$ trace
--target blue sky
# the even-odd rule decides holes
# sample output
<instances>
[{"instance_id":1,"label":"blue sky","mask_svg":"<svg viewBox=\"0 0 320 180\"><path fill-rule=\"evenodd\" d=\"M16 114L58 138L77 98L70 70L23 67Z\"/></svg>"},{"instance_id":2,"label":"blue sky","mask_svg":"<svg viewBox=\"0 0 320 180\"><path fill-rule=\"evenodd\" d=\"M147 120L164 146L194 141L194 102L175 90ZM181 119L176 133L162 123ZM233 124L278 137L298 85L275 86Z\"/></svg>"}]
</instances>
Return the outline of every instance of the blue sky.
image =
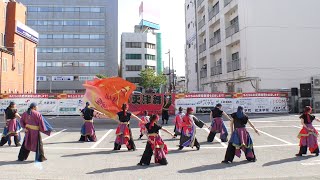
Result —
<instances>
[{"instance_id":1,"label":"blue sky","mask_svg":"<svg viewBox=\"0 0 320 180\"><path fill-rule=\"evenodd\" d=\"M171 55L174 59L174 66L177 71L177 75L185 75L185 52L184 48L185 44L185 28L184 5L184 0L144 0L145 4L149 4L152 3L153 7L158 9L160 18L159 21L163 38L163 53L166 53L170 48L171 52ZM139 7L142 0L119 0L119 41L120 43L121 32L133 32L134 26L140 22L139 11ZM168 66L168 55L163 54L163 60L166 66Z\"/></svg>"}]
</instances>

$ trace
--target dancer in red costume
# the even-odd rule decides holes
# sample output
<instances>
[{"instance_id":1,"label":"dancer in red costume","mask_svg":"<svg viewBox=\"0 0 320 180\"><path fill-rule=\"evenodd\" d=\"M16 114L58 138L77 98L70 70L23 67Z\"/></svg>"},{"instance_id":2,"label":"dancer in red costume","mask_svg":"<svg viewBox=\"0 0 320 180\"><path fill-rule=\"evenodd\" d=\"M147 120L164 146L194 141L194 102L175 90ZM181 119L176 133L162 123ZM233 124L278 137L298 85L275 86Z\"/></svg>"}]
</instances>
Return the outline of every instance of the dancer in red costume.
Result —
<instances>
[{"instance_id":1,"label":"dancer in red costume","mask_svg":"<svg viewBox=\"0 0 320 180\"><path fill-rule=\"evenodd\" d=\"M315 120L319 122L320 122L320 119L317 118L313 115L311 115L312 109L310 106L306 106L304 112L300 117L302 126L303 126L302 129L299 134L298 137L300 140L300 150L298 154L295 155L297 156L301 156L307 153L307 149L309 148L309 151L317 156L319 155L318 138L318 131L313 127L312 122Z\"/></svg>"}]
</instances>

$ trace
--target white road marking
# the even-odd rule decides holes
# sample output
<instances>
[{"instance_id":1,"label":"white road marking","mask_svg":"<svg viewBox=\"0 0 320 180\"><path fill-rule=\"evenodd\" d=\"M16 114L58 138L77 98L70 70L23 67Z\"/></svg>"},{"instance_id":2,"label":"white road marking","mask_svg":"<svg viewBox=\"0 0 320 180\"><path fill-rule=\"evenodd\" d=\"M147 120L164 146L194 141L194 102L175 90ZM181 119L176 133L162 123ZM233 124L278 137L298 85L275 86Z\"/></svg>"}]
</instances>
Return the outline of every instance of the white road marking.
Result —
<instances>
[{"instance_id":1,"label":"white road marking","mask_svg":"<svg viewBox=\"0 0 320 180\"><path fill-rule=\"evenodd\" d=\"M263 131L259 130L258 129L259 132L268 136L275 139L285 143L289 145L294 144L289 142L274 136Z\"/></svg>"},{"instance_id":2,"label":"white road marking","mask_svg":"<svg viewBox=\"0 0 320 180\"><path fill-rule=\"evenodd\" d=\"M292 126L292 127L300 129L303 127L301 126Z\"/></svg>"},{"instance_id":3,"label":"white road marking","mask_svg":"<svg viewBox=\"0 0 320 180\"><path fill-rule=\"evenodd\" d=\"M293 126L262 126L260 127L258 126L256 127L257 129L262 128L293 128Z\"/></svg>"},{"instance_id":4,"label":"white road marking","mask_svg":"<svg viewBox=\"0 0 320 180\"><path fill-rule=\"evenodd\" d=\"M298 120L281 120L267 121L253 120L250 122L257 123L269 123L284 122L301 122Z\"/></svg>"},{"instance_id":5,"label":"white road marking","mask_svg":"<svg viewBox=\"0 0 320 180\"><path fill-rule=\"evenodd\" d=\"M301 165L305 166L309 166L320 165L320 162L312 162L310 163L301 163Z\"/></svg>"},{"instance_id":6,"label":"white road marking","mask_svg":"<svg viewBox=\"0 0 320 180\"><path fill-rule=\"evenodd\" d=\"M47 138L42 139L42 141L45 141L52 138L57 135L67 130L68 129L64 129L60 131L51 135L52 136L45 137Z\"/></svg>"},{"instance_id":7,"label":"white road marking","mask_svg":"<svg viewBox=\"0 0 320 180\"><path fill-rule=\"evenodd\" d=\"M225 143L221 141L221 139L215 136L214 140L215 139L217 141L225 148L227 147L227 143L226 145ZM210 130L206 128L204 128L202 129L206 131L206 132L210 133Z\"/></svg>"},{"instance_id":8,"label":"white road marking","mask_svg":"<svg viewBox=\"0 0 320 180\"><path fill-rule=\"evenodd\" d=\"M97 141L94 145L89 148L92 149L96 148L109 134L114 130L110 129L103 137L98 140L100 141Z\"/></svg>"},{"instance_id":9,"label":"white road marking","mask_svg":"<svg viewBox=\"0 0 320 180\"><path fill-rule=\"evenodd\" d=\"M63 147L48 147L44 146L45 149L60 150L94 150L92 151L101 150L113 150L113 148L81 148ZM283 147L298 146L298 144L280 144L278 145L268 145L254 146L254 148L266 148L279 147ZM219 147L202 146L200 148L200 152L202 148L203 149L226 149L226 147L218 146ZM176 150L179 148L177 147L168 147L168 150ZM125 151L127 150L126 147L124 147L120 150ZM143 150L146 148L135 148L138 150ZM186 148L184 149L192 151L192 149ZM18 147L11 147L14 148L20 148Z\"/></svg>"}]
</instances>

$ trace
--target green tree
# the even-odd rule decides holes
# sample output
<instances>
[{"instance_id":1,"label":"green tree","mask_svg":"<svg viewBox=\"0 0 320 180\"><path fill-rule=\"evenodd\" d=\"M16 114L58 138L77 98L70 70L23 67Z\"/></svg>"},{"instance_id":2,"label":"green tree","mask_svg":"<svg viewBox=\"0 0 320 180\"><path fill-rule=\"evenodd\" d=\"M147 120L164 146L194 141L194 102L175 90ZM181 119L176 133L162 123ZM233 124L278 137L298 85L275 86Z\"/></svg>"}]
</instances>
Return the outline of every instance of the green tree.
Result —
<instances>
[{"instance_id":1,"label":"green tree","mask_svg":"<svg viewBox=\"0 0 320 180\"><path fill-rule=\"evenodd\" d=\"M139 74L141 78L141 81L139 85L143 87L146 91L147 92L151 92L156 89L158 89L162 86L161 85L167 84L166 83L167 80L165 75L157 75L155 71L155 70L148 68L146 69L141 71L141 73Z\"/></svg>"},{"instance_id":2,"label":"green tree","mask_svg":"<svg viewBox=\"0 0 320 180\"><path fill-rule=\"evenodd\" d=\"M103 74L97 74L96 77L100 79L104 79L109 77Z\"/></svg>"}]
</instances>

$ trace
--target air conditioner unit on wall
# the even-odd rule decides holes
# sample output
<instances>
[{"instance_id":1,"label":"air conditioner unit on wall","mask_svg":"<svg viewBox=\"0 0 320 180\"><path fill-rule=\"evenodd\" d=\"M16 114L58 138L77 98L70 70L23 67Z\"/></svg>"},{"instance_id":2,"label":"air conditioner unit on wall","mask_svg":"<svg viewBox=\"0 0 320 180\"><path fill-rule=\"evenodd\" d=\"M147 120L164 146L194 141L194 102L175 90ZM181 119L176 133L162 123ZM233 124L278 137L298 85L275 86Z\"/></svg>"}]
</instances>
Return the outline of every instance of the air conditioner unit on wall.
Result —
<instances>
[{"instance_id":1,"label":"air conditioner unit on wall","mask_svg":"<svg viewBox=\"0 0 320 180\"><path fill-rule=\"evenodd\" d=\"M317 77L313 77L311 78L312 88L320 88L320 77L319 76Z\"/></svg>"}]
</instances>

